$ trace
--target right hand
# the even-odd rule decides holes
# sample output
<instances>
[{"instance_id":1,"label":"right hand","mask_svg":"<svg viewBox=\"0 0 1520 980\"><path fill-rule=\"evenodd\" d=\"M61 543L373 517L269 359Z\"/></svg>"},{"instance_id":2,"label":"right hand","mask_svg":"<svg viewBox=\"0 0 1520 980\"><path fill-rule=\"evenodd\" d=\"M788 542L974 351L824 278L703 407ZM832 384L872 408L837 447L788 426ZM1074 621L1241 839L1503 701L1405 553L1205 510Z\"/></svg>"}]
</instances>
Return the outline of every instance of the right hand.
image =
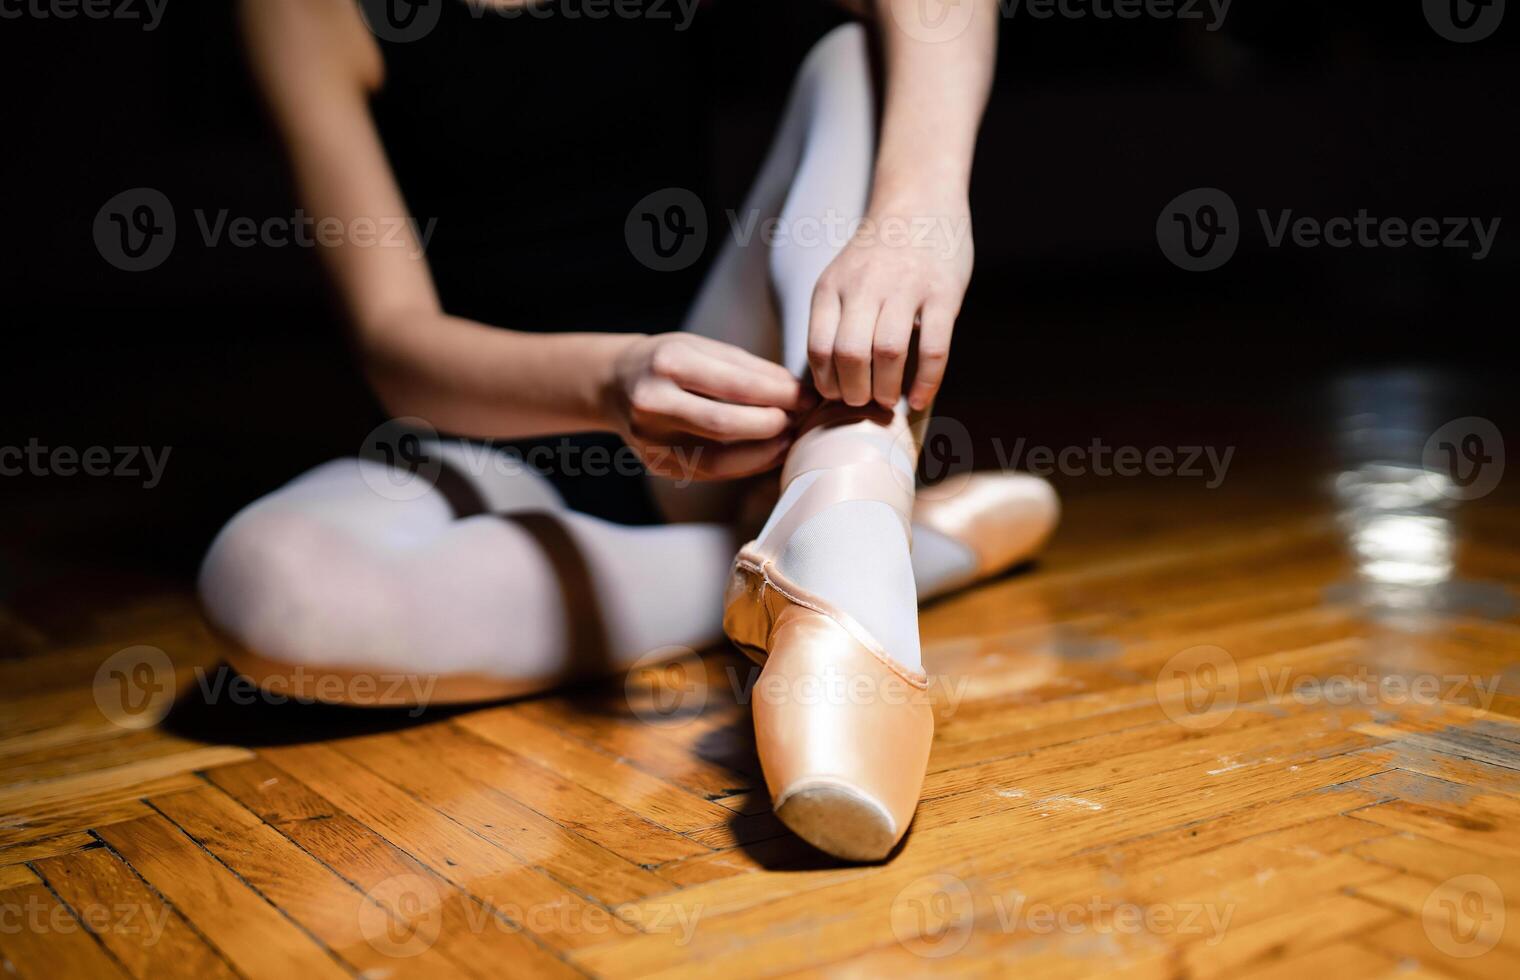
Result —
<instances>
[{"instance_id":1,"label":"right hand","mask_svg":"<svg viewBox=\"0 0 1520 980\"><path fill-rule=\"evenodd\" d=\"M794 417L812 403L815 397L782 366L729 344L690 333L676 332L638 337L624 347L613 361L609 403L613 425L654 474L682 480L738 479L778 466L791 440Z\"/></svg>"}]
</instances>

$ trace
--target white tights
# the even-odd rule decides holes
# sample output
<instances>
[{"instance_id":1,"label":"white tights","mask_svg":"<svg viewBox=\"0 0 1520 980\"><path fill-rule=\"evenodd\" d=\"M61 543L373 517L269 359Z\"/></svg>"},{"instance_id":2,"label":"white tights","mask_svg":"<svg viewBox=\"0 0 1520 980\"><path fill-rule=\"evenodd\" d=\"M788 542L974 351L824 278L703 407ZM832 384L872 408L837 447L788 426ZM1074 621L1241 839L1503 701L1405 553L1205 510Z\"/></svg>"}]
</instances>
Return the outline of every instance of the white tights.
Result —
<instances>
[{"instance_id":1,"label":"white tights","mask_svg":"<svg viewBox=\"0 0 1520 980\"><path fill-rule=\"evenodd\" d=\"M738 541L730 525L737 507L732 487L701 485L681 488L656 479L654 493L671 525L626 527L568 509L547 479L522 466L481 464L493 450L437 443L431 446L464 475L489 512L461 517L437 487L413 499L395 500L372 489L387 478L381 463L349 458L325 463L241 511L217 536L202 566L199 589L209 618L228 635L266 659L305 666L419 673L466 673L513 680L622 669L654 651L702 648L721 640L721 595ZM864 31L852 25L832 32L813 49L802 67L779 130L739 218L781 219L781 229L820 228L864 212L874 151L873 96ZM790 578L844 608L910 667L919 663L915 600L964 583L975 560L963 544L916 527L913 559L895 516L873 501L834 505L801 526L782 561ZM772 247L727 239L683 326L780 360L800 376L806 369L805 340L812 288L843 242L785 235Z\"/></svg>"}]
</instances>

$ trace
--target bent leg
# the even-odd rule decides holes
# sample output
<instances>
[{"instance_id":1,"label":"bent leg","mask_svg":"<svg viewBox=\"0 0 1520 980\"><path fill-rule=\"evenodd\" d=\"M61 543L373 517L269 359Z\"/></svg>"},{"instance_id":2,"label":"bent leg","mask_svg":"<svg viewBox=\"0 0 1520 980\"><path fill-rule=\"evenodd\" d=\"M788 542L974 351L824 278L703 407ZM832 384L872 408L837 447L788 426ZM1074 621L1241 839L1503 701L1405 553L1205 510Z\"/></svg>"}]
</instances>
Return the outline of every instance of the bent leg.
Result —
<instances>
[{"instance_id":1,"label":"bent leg","mask_svg":"<svg viewBox=\"0 0 1520 980\"><path fill-rule=\"evenodd\" d=\"M553 506L557 499L544 480L525 471L519 481L472 481L498 512L459 517L436 487L414 500L391 500L373 491L373 480L387 476L381 464L348 458L319 467L240 512L216 538L200 570L200 593L209 620L244 649L233 665L260 681L278 680L286 689L331 700L364 703L471 700L531 693L570 679L626 669L651 651L667 650L671 657L712 644L720 638L720 596L735 540L725 527L697 524L663 527L625 527Z\"/></svg>"},{"instance_id":2,"label":"bent leg","mask_svg":"<svg viewBox=\"0 0 1520 980\"><path fill-rule=\"evenodd\" d=\"M874 104L865 31L853 23L834 30L813 47L801 65L767 154L683 323L682 329L732 344L780 363L801 378L806 372L806 331L811 292L820 274L847 241L852 225L863 213L869 193L874 152ZM735 485L703 484L677 487L671 480L653 479L653 491L665 515L673 520L733 521L739 507Z\"/></svg>"},{"instance_id":3,"label":"bent leg","mask_svg":"<svg viewBox=\"0 0 1520 980\"><path fill-rule=\"evenodd\" d=\"M324 464L241 511L216 538L200 570L200 593L207 618L241 647L230 659L239 671L280 692L359 704L415 704L494 699L542 691L567 680L598 676L698 651L721 641L721 596L737 541L727 527L708 523L629 528L561 508L549 484L532 473L486 479L468 475L469 489L495 510L462 516L437 487L410 501L387 499L372 488L389 475L380 464L347 459ZM965 583L963 544L925 527L924 541L939 539L915 567L922 599ZM1045 533L1035 528L1030 546Z\"/></svg>"}]
</instances>

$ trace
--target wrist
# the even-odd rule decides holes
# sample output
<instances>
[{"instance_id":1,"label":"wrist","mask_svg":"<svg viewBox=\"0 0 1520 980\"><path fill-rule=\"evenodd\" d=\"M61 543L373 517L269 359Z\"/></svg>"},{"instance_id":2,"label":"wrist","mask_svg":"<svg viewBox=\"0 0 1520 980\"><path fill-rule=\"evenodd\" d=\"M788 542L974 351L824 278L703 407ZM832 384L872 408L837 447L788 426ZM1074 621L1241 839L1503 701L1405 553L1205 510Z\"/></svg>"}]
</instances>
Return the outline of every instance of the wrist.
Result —
<instances>
[{"instance_id":1,"label":"wrist","mask_svg":"<svg viewBox=\"0 0 1520 980\"><path fill-rule=\"evenodd\" d=\"M621 364L628 351L635 345L646 339L649 335L640 333L592 335L590 358L591 369L587 374L589 383L584 394L588 412L601 430L621 431Z\"/></svg>"},{"instance_id":2,"label":"wrist","mask_svg":"<svg viewBox=\"0 0 1520 980\"><path fill-rule=\"evenodd\" d=\"M870 216L903 215L961 216L969 213L968 176L944 167L925 166L908 170L895 169L887 173L877 172L866 213Z\"/></svg>"}]
</instances>

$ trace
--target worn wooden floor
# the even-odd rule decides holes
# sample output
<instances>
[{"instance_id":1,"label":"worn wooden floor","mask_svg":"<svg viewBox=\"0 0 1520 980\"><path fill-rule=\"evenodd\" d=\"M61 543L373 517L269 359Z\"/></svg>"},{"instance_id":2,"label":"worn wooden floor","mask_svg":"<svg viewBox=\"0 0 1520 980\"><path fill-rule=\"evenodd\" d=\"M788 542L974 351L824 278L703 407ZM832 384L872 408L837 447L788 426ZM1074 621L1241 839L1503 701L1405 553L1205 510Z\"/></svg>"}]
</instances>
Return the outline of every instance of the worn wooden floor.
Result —
<instances>
[{"instance_id":1,"label":"worn wooden floor","mask_svg":"<svg viewBox=\"0 0 1520 980\"><path fill-rule=\"evenodd\" d=\"M575 693L420 718L251 702L213 668L223 653L183 591L142 592L80 610L75 638L62 645L18 612L0 610L0 631L12 656L0 662L0 953L18 976L576 976L983 973L1026 976L1520 976L1520 503L1500 492L1459 505L1396 492L1411 475L1368 471L1280 486L1233 478L1215 491L1181 479L1098 482L1069 503L1062 531L1038 566L927 609L923 625L939 723L923 804L904 847L881 866L840 866L789 837L768 812L742 702L747 663L728 652ZM175 668L180 701L159 721L168 679L139 645L165 651Z\"/></svg>"}]
</instances>

